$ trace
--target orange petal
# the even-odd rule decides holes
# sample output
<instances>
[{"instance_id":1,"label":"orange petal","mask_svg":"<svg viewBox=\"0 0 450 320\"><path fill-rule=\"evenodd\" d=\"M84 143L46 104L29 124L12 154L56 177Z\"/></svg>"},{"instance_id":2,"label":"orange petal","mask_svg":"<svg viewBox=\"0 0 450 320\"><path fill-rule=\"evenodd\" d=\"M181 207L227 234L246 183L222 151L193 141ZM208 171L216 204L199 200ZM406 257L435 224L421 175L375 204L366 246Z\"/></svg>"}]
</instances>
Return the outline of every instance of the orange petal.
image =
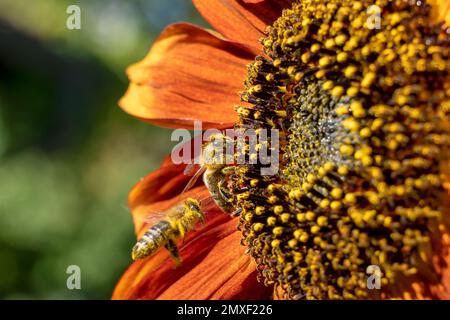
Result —
<instances>
[{"instance_id":1,"label":"orange petal","mask_svg":"<svg viewBox=\"0 0 450 320\"><path fill-rule=\"evenodd\" d=\"M283 8L289 7L293 4L291 0L193 0L194 5L202 15L213 27L227 38L250 46L256 50L262 50L258 40L262 37L267 25L271 25L281 14Z\"/></svg>"},{"instance_id":2,"label":"orange petal","mask_svg":"<svg viewBox=\"0 0 450 320\"><path fill-rule=\"evenodd\" d=\"M222 213L209 211L207 224L197 231L190 234L186 243L181 249L182 263L178 268L174 269L173 261L168 257L166 252L162 251L148 259L134 262L125 273L119 282L113 294L113 299L265 299L270 298L272 289L268 288L257 282L256 273L256 267L252 259L244 254L244 249L240 244L241 235L236 229L237 219L233 219Z\"/></svg>"},{"instance_id":3,"label":"orange petal","mask_svg":"<svg viewBox=\"0 0 450 320\"><path fill-rule=\"evenodd\" d=\"M445 21L446 25L450 27L450 2L447 0L429 0L427 1L432 7L432 11L437 21Z\"/></svg>"},{"instance_id":4,"label":"orange petal","mask_svg":"<svg viewBox=\"0 0 450 320\"><path fill-rule=\"evenodd\" d=\"M237 115L234 109L234 105L240 103L239 93L242 89L246 73L246 64L253 59L256 54L243 45L220 38L211 32L187 23L179 23L168 26L156 40L147 56L141 61L129 67L127 71L131 83L126 93L119 103L124 110L134 116L148 122L167 127L184 127L192 130L194 120L202 120L204 129L214 127L222 128L232 126L237 119Z\"/></svg>"}]
</instances>

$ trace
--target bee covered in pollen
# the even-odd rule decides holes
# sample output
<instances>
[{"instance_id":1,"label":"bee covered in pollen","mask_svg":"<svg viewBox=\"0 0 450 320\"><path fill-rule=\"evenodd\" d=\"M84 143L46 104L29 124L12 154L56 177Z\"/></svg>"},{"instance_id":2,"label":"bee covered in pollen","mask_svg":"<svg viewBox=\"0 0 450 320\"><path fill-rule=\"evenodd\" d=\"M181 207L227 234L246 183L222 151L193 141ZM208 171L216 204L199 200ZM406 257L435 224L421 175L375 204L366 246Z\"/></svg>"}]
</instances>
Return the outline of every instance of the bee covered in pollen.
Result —
<instances>
[{"instance_id":1,"label":"bee covered in pollen","mask_svg":"<svg viewBox=\"0 0 450 320\"><path fill-rule=\"evenodd\" d=\"M148 218L149 222L154 222L152 225L136 243L132 250L132 260L142 259L153 255L162 247L166 247L177 266L181 261L180 254L176 242L184 237L187 233L194 230L197 223L204 221L204 214L201 209L200 202L192 198L188 198L181 203L174 206L163 212L153 214Z\"/></svg>"}]
</instances>

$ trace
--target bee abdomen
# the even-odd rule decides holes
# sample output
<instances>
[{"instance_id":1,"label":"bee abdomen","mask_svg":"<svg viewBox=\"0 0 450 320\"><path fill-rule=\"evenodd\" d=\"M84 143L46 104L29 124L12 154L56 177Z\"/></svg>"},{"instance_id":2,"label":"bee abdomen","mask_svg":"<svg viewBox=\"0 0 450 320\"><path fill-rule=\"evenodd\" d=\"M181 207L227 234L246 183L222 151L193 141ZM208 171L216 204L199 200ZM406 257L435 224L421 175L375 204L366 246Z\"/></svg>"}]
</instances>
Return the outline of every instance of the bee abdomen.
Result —
<instances>
[{"instance_id":1,"label":"bee abdomen","mask_svg":"<svg viewBox=\"0 0 450 320\"><path fill-rule=\"evenodd\" d=\"M160 248L166 244L169 238L169 234L171 229L169 222L163 220L159 222L146 231L142 237L138 241L135 245L132 250L132 260L142 259L146 257L150 256L157 252L159 248Z\"/></svg>"}]
</instances>

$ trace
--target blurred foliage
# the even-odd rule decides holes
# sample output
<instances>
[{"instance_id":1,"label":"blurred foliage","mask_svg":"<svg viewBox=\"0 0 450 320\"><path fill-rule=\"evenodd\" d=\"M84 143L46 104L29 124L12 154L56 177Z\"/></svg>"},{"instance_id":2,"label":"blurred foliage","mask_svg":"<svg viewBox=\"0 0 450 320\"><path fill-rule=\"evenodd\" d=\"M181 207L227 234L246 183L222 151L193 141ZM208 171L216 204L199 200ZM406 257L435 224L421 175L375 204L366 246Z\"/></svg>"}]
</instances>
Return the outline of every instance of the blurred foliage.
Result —
<instances>
[{"instance_id":1,"label":"blurred foliage","mask_svg":"<svg viewBox=\"0 0 450 320\"><path fill-rule=\"evenodd\" d=\"M126 66L143 58L155 37L167 24L182 20L202 24L191 3L185 0L91 0L77 1L55 0L0 0L0 299L109 299L118 279L130 262L129 252L134 240L133 225L126 204L127 191L143 176L156 168L171 146L169 130L154 127L132 118L117 107L117 102L127 87ZM66 25L66 9L72 3L81 7L82 30L67 30ZM81 267L81 290L67 290L66 285L66 267L73 264Z\"/></svg>"}]
</instances>

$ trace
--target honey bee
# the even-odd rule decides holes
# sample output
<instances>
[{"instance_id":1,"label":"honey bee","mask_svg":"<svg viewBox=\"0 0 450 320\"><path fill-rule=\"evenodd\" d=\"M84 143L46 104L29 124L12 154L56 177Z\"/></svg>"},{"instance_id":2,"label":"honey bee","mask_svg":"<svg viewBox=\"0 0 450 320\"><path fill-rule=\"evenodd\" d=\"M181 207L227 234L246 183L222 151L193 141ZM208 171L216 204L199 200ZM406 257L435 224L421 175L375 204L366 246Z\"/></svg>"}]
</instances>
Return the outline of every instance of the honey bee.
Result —
<instances>
[{"instance_id":1,"label":"honey bee","mask_svg":"<svg viewBox=\"0 0 450 320\"><path fill-rule=\"evenodd\" d=\"M201 209L199 201L192 198L188 198L183 202L174 206L165 211L151 215L150 219L157 222L152 225L136 243L132 250L132 259L134 260L146 258L156 253L163 246L168 250L176 265L180 265L181 259L176 242L184 237L186 233L194 230L197 223L204 221L205 216Z\"/></svg>"},{"instance_id":2,"label":"honey bee","mask_svg":"<svg viewBox=\"0 0 450 320\"><path fill-rule=\"evenodd\" d=\"M198 200L188 197L185 201L172 207L165 211L152 214L149 218L150 222L155 222L136 243L132 250L132 259L134 260L146 258L154 254L163 246L168 250L176 265L180 265L181 259L178 248L176 243L178 239L184 238L185 234L194 230L197 223L204 221L205 217ZM211 135L209 141L204 145L201 156L201 163L200 168L194 175L183 190L182 194L193 186L199 177L203 174L203 181L209 192L213 201L225 212L233 213L233 205L223 190L223 185L226 181L226 177L234 171L234 167L226 165L233 162L234 156L223 153L223 142L230 143L231 139L221 134Z\"/></svg>"},{"instance_id":3,"label":"honey bee","mask_svg":"<svg viewBox=\"0 0 450 320\"><path fill-rule=\"evenodd\" d=\"M222 134L212 134L207 142L204 146L202 151L200 168L194 175L183 190L184 192L192 187L202 173L203 175L203 181L211 196L214 201L224 212L231 213L232 215L236 214L230 197L224 191L224 184L226 181L227 176L233 173L236 167L228 165L234 162L234 155L224 152L224 147L233 143L232 139ZM185 173L191 168L187 167Z\"/></svg>"}]
</instances>

